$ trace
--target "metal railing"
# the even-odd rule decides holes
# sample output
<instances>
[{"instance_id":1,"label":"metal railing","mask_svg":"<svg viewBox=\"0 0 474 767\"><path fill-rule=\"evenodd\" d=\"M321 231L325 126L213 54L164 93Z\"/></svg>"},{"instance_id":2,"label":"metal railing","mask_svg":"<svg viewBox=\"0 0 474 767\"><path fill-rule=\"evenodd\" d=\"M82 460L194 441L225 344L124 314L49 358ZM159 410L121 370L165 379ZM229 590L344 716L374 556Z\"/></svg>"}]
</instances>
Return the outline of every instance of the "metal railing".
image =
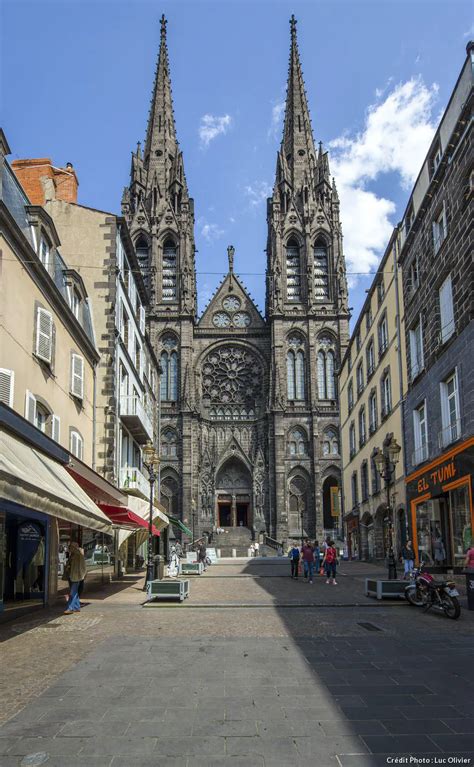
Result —
<instances>
[{"instance_id":1,"label":"metal railing","mask_svg":"<svg viewBox=\"0 0 474 767\"><path fill-rule=\"evenodd\" d=\"M460 438L461 432L461 419L459 418L449 425L439 431L439 447L443 448Z\"/></svg>"},{"instance_id":2,"label":"metal railing","mask_svg":"<svg viewBox=\"0 0 474 767\"><path fill-rule=\"evenodd\" d=\"M283 544L275 539L267 535L264 535L264 545L275 550L278 550L279 548L283 549Z\"/></svg>"},{"instance_id":3,"label":"metal railing","mask_svg":"<svg viewBox=\"0 0 474 767\"><path fill-rule=\"evenodd\" d=\"M422 462L427 460L428 456L428 444L424 444L418 448L413 451L412 458L412 464L417 465Z\"/></svg>"},{"instance_id":4,"label":"metal railing","mask_svg":"<svg viewBox=\"0 0 474 767\"><path fill-rule=\"evenodd\" d=\"M126 490L133 491L137 491L142 494L146 498L148 498L150 493L150 485L148 480L142 473L138 467L126 466L121 469L120 474L120 488Z\"/></svg>"}]
</instances>

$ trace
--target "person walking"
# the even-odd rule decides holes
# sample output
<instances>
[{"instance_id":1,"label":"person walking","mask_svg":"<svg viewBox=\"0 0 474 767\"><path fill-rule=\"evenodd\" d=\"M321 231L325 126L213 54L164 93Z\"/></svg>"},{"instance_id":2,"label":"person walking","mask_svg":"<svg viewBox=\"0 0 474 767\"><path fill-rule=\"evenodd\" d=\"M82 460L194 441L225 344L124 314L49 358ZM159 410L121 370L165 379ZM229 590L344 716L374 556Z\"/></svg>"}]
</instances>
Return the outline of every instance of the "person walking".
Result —
<instances>
[{"instance_id":1,"label":"person walking","mask_svg":"<svg viewBox=\"0 0 474 767\"><path fill-rule=\"evenodd\" d=\"M290 549L288 553L288 556L290 560L291 570L291 578L298 579L298 570L300 558L300 551L298 547L294 544Z\"/></svg>"},{"instance_id":2,"label":"person walking","mask_svg":"<svg viewBox=\"0 0 474 767\"><path fill-rule=\"evenodd\" d=\"M206 556L207 558L207 550L205 541L202 541L198 549L198 561L202 564L204 572L205 571L207 570Z\"/></svg>"},{"instance_id":3,"label":"person walking","mask_svg":"<svg viewBox=\"0 0 474 767\"><path fill-rule=\"evenodd\" d=\"M326 575L326 584L330 584L337 585L336 576L337 556L337 552L333 541L329 539L324 555L323 561L323 565L325 569Z\"/></svg>"},{"instance_id":4,"label":"person walking","mask_svg":"<svg viewBox=\"0 0 474 767\"><path fill-rule=\"evenodd\" d=\"M302 548L302 552L304 571L304 576L309 582L311 584L313 583L314 561L314 555L313 548L310 544L309 540L307 538Z\"/></svg>"},{"instance_id":5,"label":"person walking","mask_svg":"<svg viewBox=\"0 0 474 767\"><path fill-rule=\"evenodd\" d=\"M414 567L414 552L412 544L411 539L408 539L402 549L402 557L404 565L404 579L409 578L412 571Z\"/></svg>"},{"instance_id":6,"label":"person walking","mask_svg":"<svg viewBox=\"0 0 474 767\"><path fill-rule=\"evenodd\" d=\"M68 575L70 583L70 593L66 609L64 612L66 615L81 611L78 591L80 583L84 580L86 572L86 567L84 555L77 542L72 541L69 546L70 557L67 564L68 570Z\"/></svg>"},{"instance_id":7,"label":"person walking","mask_svg":"<svg viewBox=\"0 0 474 767\"><path fill-rule=\"evenodd\" d=\"M315 540L313 548L315 573L319 575L320 569L321 552L320 550L319 541Z\"/></svg>"},{"instance_id":8,"label":"person walking","mask_svg":"<svg viewBox=\"0 0 474 767\"><path fill-rule=\"evenodd\" d=\"M470 571L474 571L474 540L472 540L469 548L466 554L465 562L465 566L466 570Z\"/></svg>"}]
</instances>

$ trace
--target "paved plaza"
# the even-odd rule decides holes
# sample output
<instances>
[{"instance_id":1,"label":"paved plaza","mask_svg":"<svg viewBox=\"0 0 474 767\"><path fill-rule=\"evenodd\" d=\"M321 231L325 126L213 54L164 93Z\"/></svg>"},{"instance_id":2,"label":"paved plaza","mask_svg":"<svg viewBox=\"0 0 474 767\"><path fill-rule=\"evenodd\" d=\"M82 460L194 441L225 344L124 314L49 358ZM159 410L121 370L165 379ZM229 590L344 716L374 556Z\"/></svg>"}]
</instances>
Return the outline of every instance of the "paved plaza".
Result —
<instances>
[{"instance_id":1,"label":"paved plaza","mask_svg":"<svg viewBox=\"0 0 474 767\"><path fill-rule=\"evenodd\" d=\"M44 764L57 767L231 767L311 765L341 767L375 767L389 763L386 756L430 757L432 764L474 764L474 717L473 680L474 614L464 610L458 623L432 613L424 614L402 602L378 603L363 596L364 577L375 572L370 565L343 563L337 586L326 585L322 577L312 585L289 579L287 560L230 562L212 566L204 576L191 579L191 598L182 605L169 604L144 610L141 577L131 577L86 596L88 603L78 616L63 616L60 606L1 625L2 679L0 746L0 767Z\"/></svg>"}]
</instances>

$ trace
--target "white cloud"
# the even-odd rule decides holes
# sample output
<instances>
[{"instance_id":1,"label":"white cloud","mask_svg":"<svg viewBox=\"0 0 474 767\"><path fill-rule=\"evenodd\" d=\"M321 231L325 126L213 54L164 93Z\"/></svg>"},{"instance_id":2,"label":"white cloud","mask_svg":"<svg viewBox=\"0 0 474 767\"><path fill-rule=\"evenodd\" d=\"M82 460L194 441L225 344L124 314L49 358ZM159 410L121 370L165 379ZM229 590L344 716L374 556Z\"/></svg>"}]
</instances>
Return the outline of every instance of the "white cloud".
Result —
<instances>
[{"instance_id":1,"label":"white cloud","mask_svg":"<svg viewBox=\"0 0 474 767\"><path fill-rule=\"evenodd\" d=\"M463 38L466 39L472 39L474 36L474 24L472 24L470 28L463 33Z\"/></svg>"},{"instance_id":2,"label":"white cloud","mask_svg":"<svg viewBox=\"0 0 474 767\"><path fill-rule=\"evenodd\" d=\"M282 122L282 118L284 113L285 107L285 99L274 104L272 108L271 124L268 130L268 137L277 138L281 130Z\"/></svg>"},{"instance_id":3,"label":"white cloud","mask_svg":"<svg viewBox=\"0 0 474 767\"><path fill-rule=\"evenodd\" d=\"M420 76L397 85L381 100L384 91L377 91L377 102L368 108L363 130L355 136L343 135L330 142L332 171L336 179L344 218L345 249L349 272L364 272L374 270L388 242L393 226L391 218L396 208L394 202L378 195L370 189L370 183L387 173L397 173L403 188L409 190L418 174L436 128L436 122L432 115L438 92L437 84L427 87ZM357 281L352 279L352 285Z\"/></svg>"},{"instance_id":4,"label":"white cloud","mask_svg":"<svg viewBox=\"0 0 474 767\"><path fill-rule=\"evenodd\" d=\"M206 114L201 117L199 129L199 135L201 143L201 146L206 147L219 135L225 135L231 126L232 122L232 117L228 114L221 116L215 116L210 114Z\"/></svg>"},{"instance_id":5,"label":"white cloud","mask_svg":"<svg viewBox=\"0 0 474 767\"><path fill-rule=\"evenodd\" d=\"M249 200L251 207L257 207L267 199L272 193L272 186L265 181L259 181L245 186L244 190Z\"/></svg>"},{"instance_id":6,"label":"white cloud","mask_svg":"<svg viewBox=\"0 0 474 767\"><path fill-rule=\"evenodd\" d=\"M213 242L219 239L224 234L224 230L220 228L217 224L208 222L204 219L198 219L198 227L199 227L201 236L209 243Z\"/></svg>"}]
</instances>

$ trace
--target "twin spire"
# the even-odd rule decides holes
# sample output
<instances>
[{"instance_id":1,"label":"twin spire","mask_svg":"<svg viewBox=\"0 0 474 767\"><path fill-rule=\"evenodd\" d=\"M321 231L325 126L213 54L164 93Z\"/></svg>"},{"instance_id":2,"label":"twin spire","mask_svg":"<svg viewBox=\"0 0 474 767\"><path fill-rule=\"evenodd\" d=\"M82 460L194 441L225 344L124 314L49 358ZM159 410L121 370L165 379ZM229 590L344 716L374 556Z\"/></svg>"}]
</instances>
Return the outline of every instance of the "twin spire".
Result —
<instances>
[{"instance_id":1,"label":"twin spire","mask_svg":"<svg viewBox=\"0 0 474 767\"><path fill-rule=\"evenodd\" d=\"M296 26L297 22L293 14L290 20L291 41L283 135L281 147L282 163L289 174L289 181L293 189L300 187L304 179L304 174L308 172L310 165L314 165L316 155L309 111L305 89L298 47Z\"/></svg>"}]
</instances>

